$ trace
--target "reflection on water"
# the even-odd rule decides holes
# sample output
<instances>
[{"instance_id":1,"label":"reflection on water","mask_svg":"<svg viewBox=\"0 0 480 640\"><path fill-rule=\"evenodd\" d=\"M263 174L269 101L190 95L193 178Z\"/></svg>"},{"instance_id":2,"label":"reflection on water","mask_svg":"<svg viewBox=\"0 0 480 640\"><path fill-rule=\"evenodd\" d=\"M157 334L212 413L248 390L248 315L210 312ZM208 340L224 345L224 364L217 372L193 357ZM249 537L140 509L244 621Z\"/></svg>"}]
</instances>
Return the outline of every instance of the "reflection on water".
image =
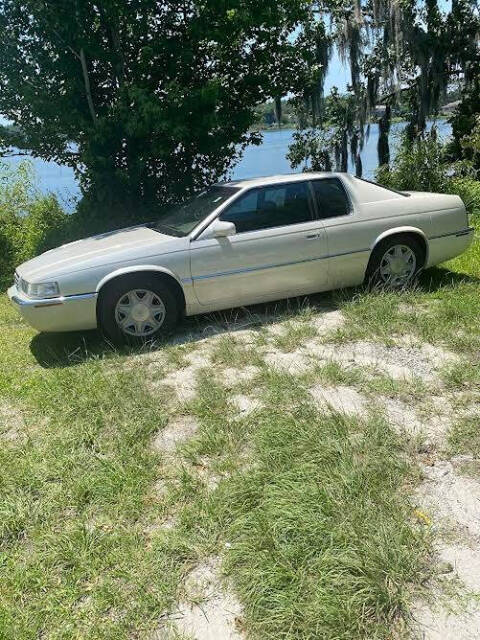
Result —
<instances>
[{"instance_id":1,"label":"reflection on water","mask_svg":"<svg viewBox=\"0 0 480 640\"><path fill-rule=\"evenodd\" d=\"M246 149L242 159L231 173L232 178L239 179L276 174L292 173L292 170L286 156L294 131L290 130L264 131L262 144L258 146L252 146ZM30 158L34 166L39 182L39 188L43 191L53 191L57 193L62 203L68 211L74 209L74 200L80 196L80 191L72 169L59 165L54 162L47 162L37 158ZM372 125L370 129L370 135L362 152L363 176L372 179L377 163L378 125ZM406 123L392 123L390 138L393 156L394 154L395 142ZM447 138L451 132L451 126L446 120L441 120L436 124L441 138ZM14 166L23 160L26 156L3 159ZM349 170L353 171L353 166L349 166Z\"/></svg>"},{"instance_id":2,"label":"reflection on water","mask_svg":"<svg viewBox=\"0 0 480 640\"><path fill-rule=\"evenodd\" d=\"M243 158L233 171L233 177L239 179L276 174L292 173L292 170L286 158L286 154L289 146L292 141L293 130L264 131L263 145L256 147L247 148ZM370 134L361 155L363 166L363 177L369 179L373 178L377 164L378 124L370 126ZM392 123L390 137L391 153L393 158L399 135L406 126L406 122ZM451 125L445 120L438 120L437 125L438 132L441 138L447 138L451 133ZM350 162L349 171L354 172L354 167ZM296 170L301 171L302 167ZM432 123L428 123L430 128Z\"/></svg>"}]
</instances>

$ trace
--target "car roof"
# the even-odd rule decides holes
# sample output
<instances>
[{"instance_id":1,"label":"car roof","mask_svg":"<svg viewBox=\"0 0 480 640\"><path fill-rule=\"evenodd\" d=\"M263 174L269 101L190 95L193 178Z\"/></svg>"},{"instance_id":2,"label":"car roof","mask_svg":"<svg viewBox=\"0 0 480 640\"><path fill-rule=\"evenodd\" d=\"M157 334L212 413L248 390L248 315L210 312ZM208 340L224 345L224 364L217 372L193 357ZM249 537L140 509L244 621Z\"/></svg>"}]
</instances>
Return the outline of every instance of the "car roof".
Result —
<instances>
[{"instance_id":1,"label":"car roof","mask_svg":"<svg viewBox=\"0 0 480 640\"><path fill-rule=\"evenodd\" d=\"M219 183L219 186L228 186L244 188L263 186L273 184L296 182L304 180L331 177L338 177L342 175L348 175L337 172L307 172L305 173L287 174L253 178L241 180L236 180L227 182Z\"/></svg>"}]
</instances>

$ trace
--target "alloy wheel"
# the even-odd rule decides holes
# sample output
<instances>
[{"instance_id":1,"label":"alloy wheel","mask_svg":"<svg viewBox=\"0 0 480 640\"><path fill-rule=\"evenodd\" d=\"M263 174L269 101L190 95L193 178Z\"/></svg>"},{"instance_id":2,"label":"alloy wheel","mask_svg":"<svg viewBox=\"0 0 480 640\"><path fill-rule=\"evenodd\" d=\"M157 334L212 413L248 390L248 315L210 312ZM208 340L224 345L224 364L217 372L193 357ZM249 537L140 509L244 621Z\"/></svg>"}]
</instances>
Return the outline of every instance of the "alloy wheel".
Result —
<instances>
[{"instance_id":1,"label":"alloy wheel","mask_svg":"<svg viewBox=\"0 0 480 640\"><path fill-rule=\"evenodd\" d=\"M384 283L393 287L400 287L405 285L411 280L415 273L417 264L415 252L408 245L394 245L387 250L380 261L379 272Z\"/></svg>"},{"instance_id":2,"label":"alloy wheel","mask_svg":"<svg viewBox=\"0 0 480 640\"><path fill-rule=\"evenodd\" d=\"M136 337L147 337L155 333L163 324L165 319L166 313L165 305L161 299L155 292L144 289L134 289L121 296L116 305L115 312L115 319L118 326L125 334Z\"/></svg>"}]
</instances>

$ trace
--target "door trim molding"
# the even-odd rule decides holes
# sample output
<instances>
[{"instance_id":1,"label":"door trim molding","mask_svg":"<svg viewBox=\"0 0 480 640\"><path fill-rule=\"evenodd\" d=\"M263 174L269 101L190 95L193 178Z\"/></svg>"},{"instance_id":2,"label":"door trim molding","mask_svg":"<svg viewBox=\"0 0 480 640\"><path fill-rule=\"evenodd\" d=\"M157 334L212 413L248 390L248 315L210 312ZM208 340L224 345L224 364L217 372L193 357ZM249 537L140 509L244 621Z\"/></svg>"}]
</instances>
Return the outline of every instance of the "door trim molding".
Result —
<instances>
[{"instance_id":1,"label":"door trim molding","mask_svg":"<svg viewBox=\"0 0 480 640\"><path fill-rule=\"evenodd\" d=\"M370 252L370 248L366 248L360 250L350 251L346 251L331 255L326 255L318 257L294 261L279 263L268 264L259 266L244 268L209 274L188 278L182 280L183 283L192 282L199 280L209 279L219 277L221 277L262 270L282 267L316 261L319 261L357 253Z\"/></svg>"}]
</instances>

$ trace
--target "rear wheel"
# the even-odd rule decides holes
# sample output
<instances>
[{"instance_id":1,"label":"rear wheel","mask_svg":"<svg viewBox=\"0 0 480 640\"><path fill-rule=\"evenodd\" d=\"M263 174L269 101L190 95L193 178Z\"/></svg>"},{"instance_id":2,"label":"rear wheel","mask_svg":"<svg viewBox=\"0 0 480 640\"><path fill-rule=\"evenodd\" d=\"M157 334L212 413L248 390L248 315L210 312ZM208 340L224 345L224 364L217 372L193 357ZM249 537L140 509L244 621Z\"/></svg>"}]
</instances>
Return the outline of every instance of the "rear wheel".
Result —
<instances>
[{"instance_id":1,"label":"rear wheel","mask_svg":"<svg viewBox=\"0 0 480 640\"><path fill-rule=\"evenodd\" d=\"M414 281L423 266L425 258L425 253L421 242L412 236L406 235L398 235L387 239L379 244L373 251L368 268L366 277L367 285L395 289L401 289L406 287Z\"/></svg>"},{"instance_id":2,"label":"rear wheel","mask_svg":"<svg viewBox=\"0 0 480 640\"><path fill-rule=\"evenodd\" d=\"M132 274L115 280L107 285L100 295L98 305L98 318L100 327L106 337L116 343L124 343L139 344L160 338L167 333L176 325L179 314L178 303L173 291L161 278L148 274Z\"/></svg>"}]
</instances>

